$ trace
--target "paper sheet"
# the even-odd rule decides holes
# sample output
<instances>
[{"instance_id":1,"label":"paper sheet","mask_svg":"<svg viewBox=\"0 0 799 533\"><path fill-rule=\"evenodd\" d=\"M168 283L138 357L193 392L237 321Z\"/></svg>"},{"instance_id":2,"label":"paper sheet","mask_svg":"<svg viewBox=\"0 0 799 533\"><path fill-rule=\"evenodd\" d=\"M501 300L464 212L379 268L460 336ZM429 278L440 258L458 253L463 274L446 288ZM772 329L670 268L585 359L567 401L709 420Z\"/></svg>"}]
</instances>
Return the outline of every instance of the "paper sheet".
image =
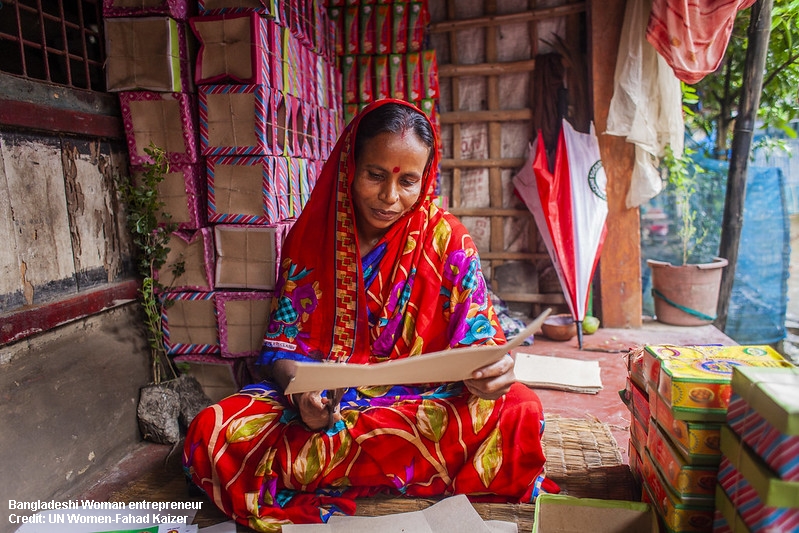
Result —
<instances>
[{"instance_id":1,"label":"paper sheet","mask_svg":"<svg viewBox=\"0 0 799 533\"><path fill-rule=\"evenodd\" d=\"M575 392L595 394L603 388L598 360L581 360L562 357L546 356L517 352L516 357L515 373L518 381L534 388L548 388Z\"/></svg>"},{"instance_id":2,"label":"paper sheet","mask_svg":"<svg viewBox=\"0 0 799 533\"><path fill-rule=\"evenodd\" d=\"M492 533L496 531L486 524L471 504L465 495L458 495L444 499L424 510L373 517L355 516L334 516L325 524L295 525L283 525L283 533L371 533L377 531L381 533L458 533L467 531L477 533ZM503 531L508 531L507 526Z\"/></svg>"},{"instance_id":3,"label":"paper sheet","mask_svg":"<svg viewBox=\"0 0 799 533\"><path fill-rule=\"evenodd\" d=\"M552 310L548 308L515 337L504 345L469 347L434 352L420 356L369 365L326 363L297 363L295 376L285 389L285 394L290 394L341 388L403 384L451 382L468 379L475 370L497 361L540 329L541 325Z\"/></svg>"}]
</instances>

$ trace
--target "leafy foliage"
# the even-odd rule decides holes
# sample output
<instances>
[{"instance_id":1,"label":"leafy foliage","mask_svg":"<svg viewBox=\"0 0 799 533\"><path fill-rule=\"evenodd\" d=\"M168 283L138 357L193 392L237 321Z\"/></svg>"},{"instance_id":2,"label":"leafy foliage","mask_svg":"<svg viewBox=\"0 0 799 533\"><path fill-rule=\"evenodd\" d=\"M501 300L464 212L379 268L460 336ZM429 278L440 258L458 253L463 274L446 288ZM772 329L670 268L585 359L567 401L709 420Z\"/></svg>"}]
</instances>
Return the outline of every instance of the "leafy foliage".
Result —
<instances>
[{"instance_id":1,"label":"leafy foliage","mask_svg":"<svg viewBox=\"0 0 799 533\"><path fill-rule=\"evenodd\" d=\"M152 378L154 383L159 383L164 379L177 378L177 373L165 349L161 316L162 306L156 292L162 288L154 275L165 263L170 250L168 246L171 233L177 228L174 223L161 224L159 220L169 220L169 214L162 212L165 203L159 199L158 186L164 179L169 170L169 164L164 150L153 145L145 149L145 153L152 158L153 162L144 164L144 171L136 182L128 177L119 177L118 184L120 194L127 207L127 220L138 254L136 263L138 273L143 277L140 292L148 335L152 366ZM180 262L172 267L173 274L180 275L184 269L184 264Z\"/></svg>"},{"instance_id":2,"label":"leafy foliage","mask_svg":"<svg viewBox=\"0 0 799 533\"><path fill-rule=\"evenodd\" d=\"M758 114L758 119L765 127L782 131L791 139L797 135L789 124L799 117L799 101L796 96L799 85L799 0L779 0L774 3L768 51ZM724 59L717 72L707 76L693 86L698 97L697 101L688 105L691 112L686 115L686 124L690 131L702 131L709 137L715 140L714 156L726 158L739 102L744 75L744 68L748 39L747 31L750 22L751 8L738 13Z\"/></svg>"},{"instance_id":3,"label":"leafy foliage","mask_svg":"<svg viewBox=\"0 0 799 533\"><path fill-rule=\"evenodd\" d=\"M661 162L661 166L666 175L669 195L674 198L676 215L679 223L677 232L681 245L683 266L689 262L689 255L694 249L698 249L707 234L707 230L702 228L700 223L701 219L697 219L698 211L692 204L692 199L697 193L698 178L704 173L703 169L690 158L693 153L691 149L686 148L684 153L678 157L673 153L671 146L667 144L665 154Z\"/></svg>"}]
</instances>

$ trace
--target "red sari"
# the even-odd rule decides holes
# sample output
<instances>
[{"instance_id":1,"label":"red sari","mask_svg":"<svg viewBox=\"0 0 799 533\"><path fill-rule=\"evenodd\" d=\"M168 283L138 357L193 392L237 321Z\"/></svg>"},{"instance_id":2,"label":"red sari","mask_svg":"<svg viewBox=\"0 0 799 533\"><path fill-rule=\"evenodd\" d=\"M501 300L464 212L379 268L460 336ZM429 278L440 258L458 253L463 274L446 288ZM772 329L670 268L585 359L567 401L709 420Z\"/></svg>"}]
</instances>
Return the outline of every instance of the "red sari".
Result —
<instances>
[{"instance_id":1,"label":"red sari","mask_svg":"<svg viewBox=\"0 0 799 533\"><path fill-rule=\"evenodd\" d=\"M275 384L267 381L244 389L201 412L190 426L184 448L184 464L192 478L227 515L258 531L280 531L281 524L325 521L333 513L355 513L354 498L383 492L428 498L462 493L485 500L528 502L542 488L544 459L540 439L544 419L538 397L524 385L514 384L509 393L496 400L484 400L470 394L461 383L347 389L341 404L342 420L328 431L314 432L305 428L296 409ZM501 344L506 341L487 293L475 244L459 221L430 201L438 162L436 155L424 177L423 194L415 206L391 227L370 253L361 259L350 192L355 166L352 149L361 116L388 101L372 103L346 128L325 165L309 201L285 241L278 285L260 362L267 365L281 358L308 361L339 361L357 365L415 356L443 349L482 344Z\"/></svg>"}]
</instances>

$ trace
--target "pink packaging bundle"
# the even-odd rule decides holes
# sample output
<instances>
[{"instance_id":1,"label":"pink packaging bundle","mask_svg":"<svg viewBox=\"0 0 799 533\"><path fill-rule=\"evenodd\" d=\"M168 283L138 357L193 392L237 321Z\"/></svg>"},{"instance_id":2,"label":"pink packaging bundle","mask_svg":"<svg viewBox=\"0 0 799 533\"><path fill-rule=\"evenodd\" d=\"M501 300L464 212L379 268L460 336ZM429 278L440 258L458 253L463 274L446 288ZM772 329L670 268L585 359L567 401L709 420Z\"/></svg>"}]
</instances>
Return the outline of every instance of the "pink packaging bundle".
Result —
<instances>
[{"instance_id":1,"label":"pink packaging bundle","mask_svg":"<svg viewBox=\"0 0 799 533\"><path fill-rule=\"evenodd\" d=\"M172 233L168 244L169 250L165 262L155 273L155 279L168 291L190 291L209 292L213 290L214 247L210 228L205 227L195 230L179 230Z\"/></svg>"},{"instance_id":2,"label":"pink packaging bundle","mask_svg":"<svg viewBox=\"0 0 799 533\"><path fill-rule=\"evenodd\" d=\"M280 28L275 21L260 16L253 12L196 17L190 18L190 26L199 43L195 69L195 80L196 84L229 83L266 85L272 88L280 88L282 84L282 53L280 48L274 48L279 41Z\"/></svg>"},{"instance_id":3,"label":"pink packaging bundle","mask_svg":"<svg viewBox=\"0 0 799 533\"><path fill-rule=\"evenodd\" d=\"M165 346L168 354L174 355L193 354L220 354L217 320L214 300L215 292L169 292L161 295L162 307L162 325Z\"/></svg>"},{"instance_id":4,"label":"pink packaging bundle","mask_svg":"<svg viewBox=\"0 0 799 533\"><path fill-rule=\"evenodd\" d=\"M207 158L208 202L208 218L210 223L245 224L270 224L279 221L276 190L274 182L274 156L213 156Z\"/></svg>"},{"instance_id":5,"label":"pink packaging bundle","mask_svg":"<svg viewBox=\"0 0 799 533\"><path fill-rule=\"evenodd\" d=\"M197 100L195 95L186 93L170 93L146 91L119 92L119 100L126 138L130 164L136 166L154 162L143 150L152 144L164 150L170 164L189 164L198 162L199 153L197 138Z\"/></svg>"},{"instance_id":6,"label":"pink packaging bundle","mask_svg":"<svg viewBox=\"0 0 799 533\"><path fill-rule=\"evenodd\" d=\"M158 197L164 204L161 213L169 216L165 218L159 214L159 224L176 224L178 229L196 229L206 225L206 195L205 168L200 164L169 164L169 169L164 178L157 186ZM145 169L140 166L132 166L131 171L134 182L138 182Z\"/></svg>"},{"instance_id":7,"label":"pink packaging bundle","mask_svg":"<svg viewBox=\"0 0 799 533\"><path fill-rule=\"evenodd\" d=\"M221 357L247 357L256 356L260 353L272 305L273 293L264 291L245 291L240 292L218 292L215 300L218 319L221 350Z\"/></svg>"},{"instance_id":8,"label":"pink packaging bundle","mask_svg":"<svg viewBox=\"0 0 799 533\"><path fill-rule=\"evenodd\" d=\"M188 0L103 0L102 5L102 13L104 18L156 15L165 15L180 21L185 21L195 12L196 3Z\"/></svg>"}]
</instances>

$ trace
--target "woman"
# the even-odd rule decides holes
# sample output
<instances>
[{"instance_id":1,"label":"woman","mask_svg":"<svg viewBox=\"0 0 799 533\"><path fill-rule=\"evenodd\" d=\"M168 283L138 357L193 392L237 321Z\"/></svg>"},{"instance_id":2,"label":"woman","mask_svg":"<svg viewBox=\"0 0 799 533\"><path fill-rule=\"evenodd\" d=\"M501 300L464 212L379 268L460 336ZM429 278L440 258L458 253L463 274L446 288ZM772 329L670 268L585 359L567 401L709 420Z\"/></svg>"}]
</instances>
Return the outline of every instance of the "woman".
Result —
<instances>
[{"instance_id":1,"label":"woman","mask_svg":"<svg viewBox=\"0 0 799 533\"><path fill-rule=\"evenodd\" d=\"M281 524L325 521L333 512L355 513L354 498L384 492L429 497L462 493L492 501L530 501L546 481L543 476L544 457L539 440L544 421L538 396L515 380L511 355L474 373L473 378L458 383L346 389L338 407L330 399L337 391L283 395L296 361L330 361L365 364L472 345L506 342L487 294L475 245L459 221L430 201L437 167L437 139L425 114L404 101L385 100L369 105L345 130L325 166L306 207L285 240L279 283L260 361L269 379L247 388L200 413L189 428L184 450L184 463L193 479L228 516L259 531L278 531Z\"/></svg>"}]
</instances>

